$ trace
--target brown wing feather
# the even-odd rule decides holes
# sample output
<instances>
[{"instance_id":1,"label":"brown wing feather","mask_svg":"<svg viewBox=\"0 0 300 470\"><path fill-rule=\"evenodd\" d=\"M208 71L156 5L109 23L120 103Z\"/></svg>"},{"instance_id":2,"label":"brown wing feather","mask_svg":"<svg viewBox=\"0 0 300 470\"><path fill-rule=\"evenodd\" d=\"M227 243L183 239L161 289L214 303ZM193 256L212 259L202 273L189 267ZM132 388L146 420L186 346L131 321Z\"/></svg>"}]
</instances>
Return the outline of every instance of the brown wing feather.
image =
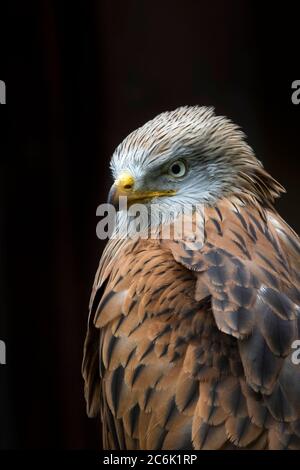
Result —
<instances>
[{"instance_id":1,"label":"brown wing feather","mask_svg":"<svg viewBox=\"0 0 300 470\"><path fill-rule=\"evenodd\" d=\"M254 204L238 205L228 201L224 201L216 208L207 209L205 213L206 241L201 251L184 250L184 242L178 245L172 242L165 242L174 255L175 259L186 267L198 273L195 294L196 299L200 301L203 295L203 284L211 296L212 311L219 330L237 339L238 346L246 381L243 380L242 393L246 401L248 416L239 418L233 416L226 423L227 434L236 445L248 446L262 426L269 429L268 446L274 448L300 448L299 433L294 432L300 418L300 368L291 361L292 342L300 337L299 280L299 241L297 236L274 211L258 208ZM223 406L232 416L234 404L233 396L241 394L236 387L236 391L222 396Z\"/></svg>"},{"instance_id":2,"label":"brown wing feather","mask_svg":"<svg viewBox=\"0 0 300 470\"><path fill-rule=\"evenodd\" d=\"M103 424L103 443L105 448L143 448L148 449L171 448L192 448L191 440L192 416L199 393L199 385L195 379L183 371L182 344L185 332L180 330L180 317L187 324L192 311L199 310L198 302L192 299L190 292L194 287L195 277L174 261L172 254L162 250L157 242L150 243L144 242L136 246L132 244L125 247L120 262L116 262L108 274L108 282L97 274L91 304L90 324L86 342L83 369L86 386L86 397L90 414L94 414L98 404ZM99 359L95 361L97 348L100 352L101 386L98 373ZM178 319L172 319L175 311ZM169 305L177 299L176 305ZM106 272L102 265L101 272ZM136 274L143 272L143 277Z\"/></svg>"}]
</instances>

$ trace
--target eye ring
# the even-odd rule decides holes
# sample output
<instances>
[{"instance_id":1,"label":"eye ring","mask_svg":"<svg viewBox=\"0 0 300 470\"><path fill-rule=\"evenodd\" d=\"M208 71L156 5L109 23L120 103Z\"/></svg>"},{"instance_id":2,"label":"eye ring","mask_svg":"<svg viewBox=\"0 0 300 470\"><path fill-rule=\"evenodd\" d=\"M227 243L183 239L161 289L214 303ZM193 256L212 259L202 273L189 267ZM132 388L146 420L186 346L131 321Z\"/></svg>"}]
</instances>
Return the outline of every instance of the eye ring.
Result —
<instances>
[{"instance_id":1,"label":"eye ring","mask_svg":"<svg viewBox=\"0 0 300 470\"><path fill-rule=\"evenodd\" d=\"M187 168L185 164L182 160L180 160L173 162L170 166L168 172L170 176L177 178L183 177L186 174Z\"/></svg>"}]
</instances>

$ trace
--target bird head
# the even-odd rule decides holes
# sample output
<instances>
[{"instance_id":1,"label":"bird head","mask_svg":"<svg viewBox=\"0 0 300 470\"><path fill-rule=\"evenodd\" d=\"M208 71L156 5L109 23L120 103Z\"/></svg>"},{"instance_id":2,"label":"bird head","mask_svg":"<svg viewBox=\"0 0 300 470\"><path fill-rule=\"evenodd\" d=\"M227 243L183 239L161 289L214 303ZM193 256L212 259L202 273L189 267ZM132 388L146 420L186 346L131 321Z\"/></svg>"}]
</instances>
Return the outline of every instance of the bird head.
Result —
<instances>
[{"instance_id":1,"label":"bird head","mask_svg":"<svg viewBox=\"0 0 300 470\"><path fill-rule=\"evenodd\" d=\"M188 204L216 204L219 199L235 194L240 197L249 194L260 202L270 204L284 190L264 169L260 161L256 158L252 149L246 142L244 133L228 118L216 115L213 108L194 106L185 106L159 115L127 136L114 152L111 162L112 173L115 181L110 192L109 201L118 206L119 196L127 196L128 206L135 203L158 205L166 210L176 206L184 206Z\"/></svg>"}]
</instances>

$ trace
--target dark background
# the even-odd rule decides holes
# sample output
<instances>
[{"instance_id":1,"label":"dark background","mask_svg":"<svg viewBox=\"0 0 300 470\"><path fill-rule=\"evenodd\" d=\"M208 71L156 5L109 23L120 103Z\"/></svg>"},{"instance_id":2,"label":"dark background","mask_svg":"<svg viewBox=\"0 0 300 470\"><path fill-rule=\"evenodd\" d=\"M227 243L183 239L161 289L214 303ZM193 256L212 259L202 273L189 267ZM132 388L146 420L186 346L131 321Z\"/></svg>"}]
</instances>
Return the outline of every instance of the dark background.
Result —
<instances>
[{"instance_id":1,"label":"dark background","mask_svg":"<svg viewBox=\"0 0 300 470\"><path fill-rule=\"evenodd\" d=\"M6 153L1 151L0 192L1 203L0 300L0 338L7 344L7 366L0 366L0 448L39 448L90 449L99 447L98 423L86 417L80 369L91 285L103 247L96 237L96 206L105 200L110 181L108 163L114 148L129 132L159 112L185 104L214 105L218 113L225 113L242 126L257 154L271 173L289 190L278 204L281 215L300 232L299 199L298 195L300 106L291 104L291 82L300 78L297 32L300 20L293 6L286 2L279 7L269 4L266 13L252 1L184 1L100 0L70 2L56 1L17 2L10 0L9 32L1 47L8 53L6 64L2 53L0 77L7 85L7 105L1 108L1 141L6 143Z\"/></svg>"}]
</instances>

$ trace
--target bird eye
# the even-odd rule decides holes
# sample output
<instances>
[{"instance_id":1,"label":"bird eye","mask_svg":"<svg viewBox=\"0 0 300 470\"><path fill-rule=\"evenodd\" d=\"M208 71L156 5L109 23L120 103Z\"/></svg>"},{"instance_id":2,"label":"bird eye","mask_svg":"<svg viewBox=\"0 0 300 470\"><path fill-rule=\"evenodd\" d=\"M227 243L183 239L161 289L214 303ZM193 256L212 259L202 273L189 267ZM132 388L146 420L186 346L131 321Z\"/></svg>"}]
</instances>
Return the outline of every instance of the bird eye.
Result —
<instances>
[{"instance_id":1,"label":"bird eye","mask_svg":"<svg viewBox=\"0 0 300 470\"><path fill-rule=\"evenodd\" d=\"M185 175L186 171L186 166L183 161L175 161L177 162L173 162L169 169L169 174L174 177L179 178L177 177L182 177Z\"/></svg>"}]
</instances>

